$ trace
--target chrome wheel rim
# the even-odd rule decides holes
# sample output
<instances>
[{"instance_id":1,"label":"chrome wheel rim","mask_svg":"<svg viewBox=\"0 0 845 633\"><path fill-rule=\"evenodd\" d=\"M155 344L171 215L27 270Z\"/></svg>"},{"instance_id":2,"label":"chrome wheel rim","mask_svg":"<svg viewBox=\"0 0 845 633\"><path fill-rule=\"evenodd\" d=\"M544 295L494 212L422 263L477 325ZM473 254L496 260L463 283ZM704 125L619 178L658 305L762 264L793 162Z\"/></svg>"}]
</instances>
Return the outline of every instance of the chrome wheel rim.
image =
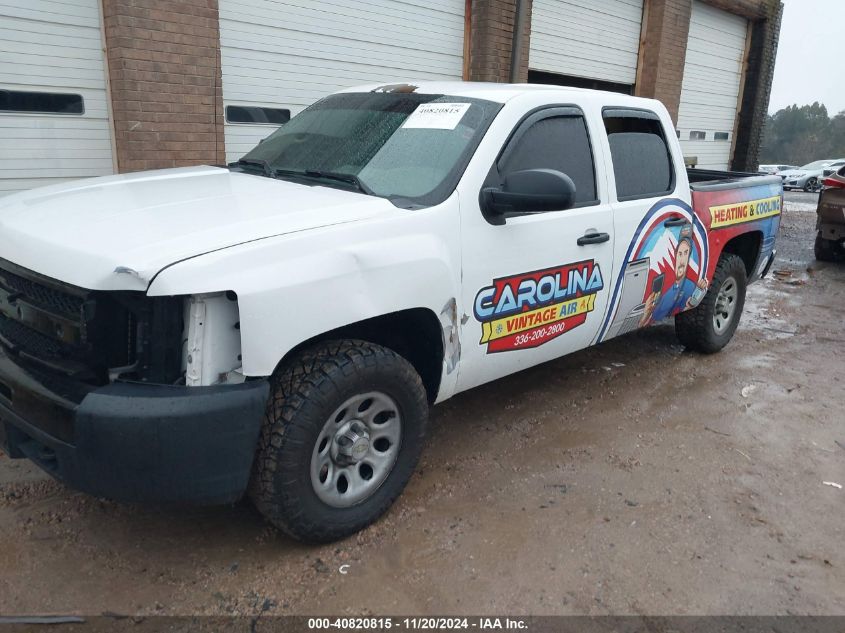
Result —
<instances>
[{"instance_id":1,"label":"chrome wheel rim","mask_svg":"<svg viewBox=\"0 0 845 633\"><path fill-rule=\"evenodd\" d=\"M732 277L728 277L721 285L717 294L713 319L714 328L717 334L721 334L728 329L733 319L736 308L738 294L737 281Z\"/></svg>"},{"instance_id":2,"label":"chrome wheel rim","mask_svg":"<svg viewBox=\"0 0 845 633\"><path fill-rule=\"evenodd\" d=\"M316 440L312 454L310 473L313 488L319 499L333 507L349 507L365 500L375 493L387 478L395 465L401 445L402 433L402 422L398 406L392 398L382 392L367 392L349 398L329 416Z\"/></svg>"}]
</instances>

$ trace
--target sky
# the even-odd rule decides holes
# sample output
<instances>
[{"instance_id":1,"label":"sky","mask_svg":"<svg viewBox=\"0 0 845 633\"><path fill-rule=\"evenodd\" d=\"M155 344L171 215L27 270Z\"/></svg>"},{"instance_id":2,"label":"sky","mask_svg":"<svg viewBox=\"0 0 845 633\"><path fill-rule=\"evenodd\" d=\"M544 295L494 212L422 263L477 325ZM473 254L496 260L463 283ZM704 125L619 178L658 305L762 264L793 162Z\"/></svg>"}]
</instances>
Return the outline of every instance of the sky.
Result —
<instances>
[{"instance_id":1,"label":"sky","mask_svg":"<svg viewBox=\"0 0 845 633\"><path fill-rule=\"evenodd\" d=\"M845 56L842 44L845 31L845 0L783 0L784 11L769 108L770 114L792 104L804 105L818 101L826 106L830 117L845 109Z\"/></svg>"}]
</instances>

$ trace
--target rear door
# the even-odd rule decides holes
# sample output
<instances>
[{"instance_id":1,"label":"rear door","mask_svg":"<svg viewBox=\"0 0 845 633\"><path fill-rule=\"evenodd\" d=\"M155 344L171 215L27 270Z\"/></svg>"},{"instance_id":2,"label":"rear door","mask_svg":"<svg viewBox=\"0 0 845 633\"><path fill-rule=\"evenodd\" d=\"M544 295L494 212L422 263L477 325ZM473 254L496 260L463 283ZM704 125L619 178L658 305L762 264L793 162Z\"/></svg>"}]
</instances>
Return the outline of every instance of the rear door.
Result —
<instances>
[{"instance_id":1,"label":"rear door","mask_svg":"<svg viewBox=\"0 0 845 633\"><path fill-rule=\"evenodd\" d=\"M613 193L613 224L615 236L614 273L607 314L595 341L600 342L661 320L696 305L703 298L707 285L706 278L708 247L705 228L689 204L689 191L686 178L674 170L681 160L672 154L677 145L668 143L667 125L656 112L637 108L612 107L603 109L604 137L611 157L612 169L609 180Z\"/></svg>"},{"instance_id":2,"label":"rear door","mask_svg":"<svg viewBox=\"0 0 845 633\"><path fill-rule=\"evenodd\" d=\"M463 325L461 368L458 387L459 391L588 346L595 336L602 319L608 295L606 276L613 266L612 213L605 184L595 166L604 162L602 150L595 151L583 112L573 106L554 106L533 111L518 123L490 168L483 186L499 186L510 173L526 169L547 168L567 174L577 186L575 208L510 217L501 225L483 217L477 189L461 200L463 271L462 298L468 318Z\"/></svg>"}]
</instances>

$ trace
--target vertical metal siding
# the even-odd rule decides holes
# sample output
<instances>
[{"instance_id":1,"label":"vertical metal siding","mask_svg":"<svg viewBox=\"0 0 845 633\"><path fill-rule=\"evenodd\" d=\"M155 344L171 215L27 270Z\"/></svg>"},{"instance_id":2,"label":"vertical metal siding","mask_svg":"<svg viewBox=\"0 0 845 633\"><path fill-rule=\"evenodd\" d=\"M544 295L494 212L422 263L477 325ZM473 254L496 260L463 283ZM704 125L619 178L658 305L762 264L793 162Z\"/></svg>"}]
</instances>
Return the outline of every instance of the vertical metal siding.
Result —
<instances>
[{"instance_id":1,"label":"vertical metal siding","mask_svg":"<svg viewBox=\"0 0 845 633\"><path fill-rule=\"evenodd\" d=\"M340 89L361 83L456 79L462 78L465 0L220 0L221 55L224 105L256 105L291 109L292 115L322 97ZM274 130L274 126L225 123L227 161L236 160Z\"/></svg>"},{"instance_id":2,"label":"vertical metal siding","mask_svg":"<svg viewBox=\"0 0 845 633\"><path fill-rule=\"evenodd\" d=\"M745 53L748 21L744 18L710 6L696 0L693 5L678 118L681 145L686 156L697 156L701 168L727 169L729 164ZM706 132L706 140L689 140L691 130ZM713 136L720 132L728 132L728 139L716 141Z\"/></svg>"},{"instance_id":3,"label":"vertical metal siding","mask_svg":"<svg viewBox=\"0 0 845 633\"><path fill-rule=\"evenodd\" d=\"M643 0L604 0L600 3L593 0L534 0L532 12L529 63L531 69L619 83L635 84L643 10Z\"/></svg>"},{"instance_id":4,"label":"vertical metal siding","mask_svg":"<svg viewBox=\"0 0 845 633\"><path fill-rule=\"evenodd\" d=\"M98 0L31 0L25 4L14 0L0 0L0 87L13 90L73 93L83 95L85 112L81 115L21 114L0 112L0 195L75 178L113 174L111 135L108 117L105 71Z\"/></svg>"}]
</instances>

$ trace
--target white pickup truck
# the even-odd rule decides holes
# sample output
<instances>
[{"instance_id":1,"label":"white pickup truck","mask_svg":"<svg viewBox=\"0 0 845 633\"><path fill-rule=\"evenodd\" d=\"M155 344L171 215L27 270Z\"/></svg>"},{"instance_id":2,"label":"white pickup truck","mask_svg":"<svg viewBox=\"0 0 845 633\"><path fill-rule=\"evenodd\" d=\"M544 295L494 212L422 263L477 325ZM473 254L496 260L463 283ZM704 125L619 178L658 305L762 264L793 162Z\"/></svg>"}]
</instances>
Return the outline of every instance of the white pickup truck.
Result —
<instances>
[{"instance_id":1,"label":"white pickup truck","mask_svg":"<svg viewBox=\"0 0 845 633\"><path fill-rule=\"evenodd\" d=\"M673 316L678 337L689 348L710 354L728 344L740 320L747 284L765 274L772 261L782 202L781 178L686 170L671 119L660 102L611 93L534 85L425 83L361 87L334 94L308 107L232 166L183 168L84 180L11 195L0 202L0 441L11 458L29 458L56 477L83 491L120 500L228 503L248 494L268 519L295 537L314 542L335 540L361 529L385 512L409 480L421 451L430 406L463 391Z\"/></svg>"}]
</instances>

